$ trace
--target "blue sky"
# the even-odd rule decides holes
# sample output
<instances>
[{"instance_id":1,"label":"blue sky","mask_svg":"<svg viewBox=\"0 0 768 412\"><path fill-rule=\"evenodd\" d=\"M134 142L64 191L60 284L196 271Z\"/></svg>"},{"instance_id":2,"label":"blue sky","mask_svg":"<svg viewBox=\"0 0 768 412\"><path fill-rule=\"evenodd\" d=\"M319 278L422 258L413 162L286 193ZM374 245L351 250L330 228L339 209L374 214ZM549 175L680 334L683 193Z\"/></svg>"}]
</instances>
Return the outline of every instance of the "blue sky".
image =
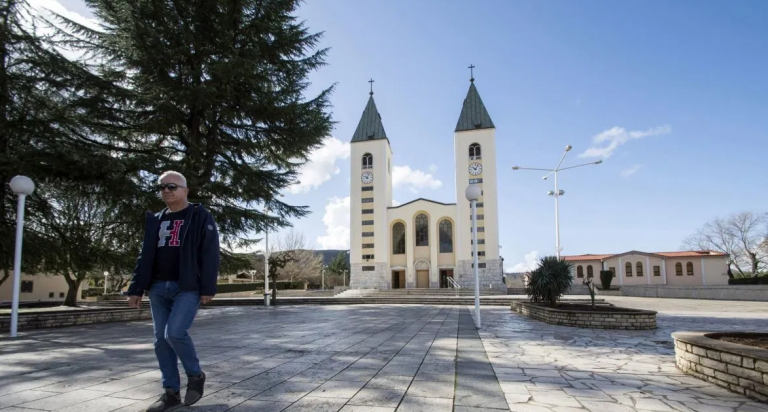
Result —
<instances>
[{"instance_id":1,"label":"blue sky","mask_svg":"<svg viewBox=\"0 0 768 412\"><path fill-rule=\"evenodd\" d=\"M700 0L626 2L551 0L457 2L440 0L320 0L306 2L298 13L313 31L325 31L322 46L331 48L327 67L312 75L314 91L336 83L332 114L338 123L325 149L315 154L303 186L286 193L286 202L311 206L312 215L294 223L311 247L347 247L348 243L349 143L368 96L368 78L374 78L375 99L393 149L400 177L393 197L402 204L419 196L440 201L455 201L452 135L469 83L469 64L475 64L476 85L495 124L499 172L501 253L508 269L520 269L534 257L555 253L554 200L545 193L554 187L537 172L511 171L511 166L554 167L566 145L574 145L564 164L604 159L604 163L561 173L560 225L563 254L677 250L683 238L710 219L743 210L765 210L768 199L765 189L768 111L768 2L758 0L733 2ZM58 0L67 10L91 17L81 0ZM599 157L578 157L592 147L601 149ZM593 140L602 135L608 139L598 143ZM35 0L52 5L55 0Z\"/></svg>"}]
</instances>

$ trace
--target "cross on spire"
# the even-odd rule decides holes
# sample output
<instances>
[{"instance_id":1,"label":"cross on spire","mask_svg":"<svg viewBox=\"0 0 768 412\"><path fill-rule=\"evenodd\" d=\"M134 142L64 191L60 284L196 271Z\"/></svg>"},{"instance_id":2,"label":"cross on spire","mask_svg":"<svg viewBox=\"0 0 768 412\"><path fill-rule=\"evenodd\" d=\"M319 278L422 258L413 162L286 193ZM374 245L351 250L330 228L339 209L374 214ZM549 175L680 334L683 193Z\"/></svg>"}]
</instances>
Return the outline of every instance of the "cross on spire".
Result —
<instances>
[{"instance_id":1,"label":"cross on spire","mask_svg":"<svg viewBox=\"0 0 768 412\"><path fill-rule=\"evenodd\" d=\"M370 93L368 93L372 96L374 94L373 91L373 86L374 80L372 78L368 81L370 84Z\"/></svg>"},{"instance_id":2,"label":"cross on spire","mask_svg":"<svg viewBox=\"0 0 768 412\"><path fill-rule=\"evenodd\" d=\"M471 74L470 82L474 82L473 70L476 66L475 67L472 63L468 68L470 68Z\"/></svg>"}]
</instances>

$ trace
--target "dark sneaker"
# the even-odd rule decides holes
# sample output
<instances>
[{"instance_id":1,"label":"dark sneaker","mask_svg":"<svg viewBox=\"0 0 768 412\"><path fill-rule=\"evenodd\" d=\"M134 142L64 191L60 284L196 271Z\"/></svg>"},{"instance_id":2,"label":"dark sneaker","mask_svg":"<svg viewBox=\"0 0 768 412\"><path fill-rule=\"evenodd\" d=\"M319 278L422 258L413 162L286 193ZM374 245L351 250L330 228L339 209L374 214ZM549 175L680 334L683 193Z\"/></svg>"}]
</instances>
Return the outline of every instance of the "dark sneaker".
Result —
<instances>
[{"instance_id":1,"label":"dark sneaker","mask_svg":"<svg viewBox=\"0 0 768 412\"><path fill-rule=\"evenodd\" d=\"M205 373L201 373L201 375L194 377L188 377L188 381L187 390L185 396L184 404L189 406L194 404L200 400L204 393Z\"/></svg>"},{"instance_id":2,"label":"dark sneaker","mask_svg":"<svg viewBox=\"0 0 768 412\"><path fill-rule=\"evenodd\" d=\"M161 396L159 400L146 409L146 412L161 412L168 411L176 407L181 405L181 400L180 393L176 392L171 389L166 389L166 392Z\"/></svg>"}]
</instances>

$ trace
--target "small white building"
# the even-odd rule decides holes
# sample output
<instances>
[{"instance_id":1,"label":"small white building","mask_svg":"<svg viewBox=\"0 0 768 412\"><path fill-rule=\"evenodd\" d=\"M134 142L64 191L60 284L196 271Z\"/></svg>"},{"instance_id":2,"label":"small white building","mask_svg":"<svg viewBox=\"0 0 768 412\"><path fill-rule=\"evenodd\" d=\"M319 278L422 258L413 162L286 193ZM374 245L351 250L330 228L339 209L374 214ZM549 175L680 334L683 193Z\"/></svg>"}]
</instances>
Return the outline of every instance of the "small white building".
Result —
<instances>
[{"instance_id":1,"label":"small white building","mask_svg":"<svg viewBox=\"0 0 768 412\"><path fill-rule=\"evenodd\" d=\"M599 270L610 270L615 274L611 286L652 285L697 286L705 286L728 285L728 273L727 254L713 251L639 252L641 251L630 251L625 253L615 254L591 254L568 256L562 256L565 260L573 262L573 275L575 279L581 279L587 276L593 276L599 285Z\"/></svg>"},{"instance_id":2,"label":"small white building","mask_svg":"<svg viewBox=\"0 0 768 412\"><path fill-rule=\"evenodd\" d=\"M471 207L464 194L469 184L480 185L482 196L477 203L479 276L482 287L504 288L502 281L502 262L499 255L499 244L495 126L480 97L472 78L453 134L456 202L446 203L420 198L395 207L392 201L392 167L393 151L371 92L359 123L351 140L350 249L350 287L355 288L447 288L452 280L464 287L474 286L472 244ZM429 164L430 149L424 146L422 155L425 164ZM392 141L414 138L414 136L392 136Z\"/></svg>"},{"instance_id":3,"label":"small white building","mask_svg":"<svg viewBox=\"0 0 768 412\"><path fill-rule=\"evenodd\" d=\"M68 286L64 277L56 275L27 275L22 273L19 298L19 302L63 302L66 296L68 290ZM13 273L9 278L0 285L0 303L7 304L12 302L13 294ZM87 289L87 282L83 281L77 298L80 297L83 289Z\"/></svg>"}]
</instances>

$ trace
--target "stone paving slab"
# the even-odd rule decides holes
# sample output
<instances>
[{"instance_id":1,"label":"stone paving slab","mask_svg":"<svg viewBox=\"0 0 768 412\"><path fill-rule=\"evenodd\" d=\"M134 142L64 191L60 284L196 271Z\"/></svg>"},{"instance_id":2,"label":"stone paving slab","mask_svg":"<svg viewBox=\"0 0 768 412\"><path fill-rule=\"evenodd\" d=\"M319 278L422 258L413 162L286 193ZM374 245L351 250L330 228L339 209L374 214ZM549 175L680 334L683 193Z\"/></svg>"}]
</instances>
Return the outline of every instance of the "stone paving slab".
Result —
<instances>
[{"instance_id":1,"label":"stone paving slab","mask_svg":"<svg viewBox=\"0 0 768 412\"><path fill-rule=\"evenodd\" d=\"M586 330L549 325L520 316L503 307L483 308L483 329L475 331L470 306L380 305L261 307L224 307L202 310L190 333L195 340L203 367L209 377L205 396L196 406L176 409L181 412L198 411L353 411L494 411L505 410L534 412L617 411L689 411L768 412L768 405L758 403L681 373L674 366L674 351L670 334L674 330L720 329L765 330L768 323L768 304L725 306L720 302L676 303L670 300L610 297L611 301L637 306L659 305L659 329L651 331ZM23 332L18 339L0 338L0 412L68 411L139 412L157 399L161 390L152 344L151 321L120 323Z\"/></svg>"}]
</instances>

